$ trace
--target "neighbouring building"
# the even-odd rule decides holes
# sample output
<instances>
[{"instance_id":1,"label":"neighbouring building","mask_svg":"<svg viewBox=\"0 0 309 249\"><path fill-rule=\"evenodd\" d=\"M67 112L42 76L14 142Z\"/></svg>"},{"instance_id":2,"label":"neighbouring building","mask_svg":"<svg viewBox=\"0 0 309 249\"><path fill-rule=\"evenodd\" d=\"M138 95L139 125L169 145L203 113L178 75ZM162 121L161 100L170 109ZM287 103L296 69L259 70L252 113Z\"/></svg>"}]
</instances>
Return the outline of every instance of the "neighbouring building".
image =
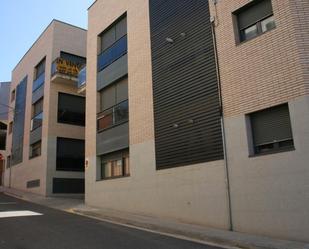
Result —
<instances>
[{"instance_id":1,"label":"neighbouring building","mask_svg":"<svg viewBox=\"0 0 309 249\"><path fill-rule=\"evenodd\" d=\"M8 121L7 146L7 164L5 172L5 186L35 193L46 196L68 194L84 194L84 157L85 143L84 139L85 113L85 99L83 95L77 93L78 72L86 63L86 30L54 19L23 57L13 70L10 94L10 104L14 111L10 113Z\"/></svg>"},{"instance_id":2,"label":"neighbouring building","mask_svg":"<svg viewBox=\"0 0 309 249\"><path fill-rule=\"evenodd\" d=\"M9 98L10 86L10 82L0 82L0 187L3 183L3 179L4 175L3 174L5 166L6 154L6 143L7 125L8 115L12 110L9 106Z\"/></svg>"},{"instance_id":3,"label":"neighbouring building","mask_svg":"<svg viewBox=\"0 0 309 249\"><path fill-rule=\"evenodd\" d=\"M309 27L309 3L305 0L296 1L284 0L214 0L210 1L168 0L97 0L89 9L87 41L86 121L86 160L85 183L86 203L95 206L176 219L206 226L293 240L308 241L309 221L309 152L309 77L308 73Z\"/></svg>"}]
</instances>

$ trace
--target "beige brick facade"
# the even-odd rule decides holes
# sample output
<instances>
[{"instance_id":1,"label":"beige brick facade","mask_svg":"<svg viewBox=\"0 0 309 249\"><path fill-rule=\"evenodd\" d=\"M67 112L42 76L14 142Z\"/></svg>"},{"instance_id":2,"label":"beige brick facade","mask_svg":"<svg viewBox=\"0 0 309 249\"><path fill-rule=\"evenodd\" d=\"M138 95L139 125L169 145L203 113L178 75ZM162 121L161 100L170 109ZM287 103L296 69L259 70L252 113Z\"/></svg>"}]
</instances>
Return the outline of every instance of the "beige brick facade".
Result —
<instances>
[{"instance_id":1,"label":"beige brick facade","mask_svg":"<svg viewBox=\"0 0 309 249\"><path fill-rule=\"evenodd\" d=\"M308 48L308 1L272 0L276 28L251 40L237 44L234 33L232 13L249 2L248 0L218 0L216 6L209 0L211 16L215 16L217 42L222 89L227 153L227 165L230 179L231 213L234 231L264 235L278 238L308 241L309 219L309 202L306 194L308 190L308 163L309 159L307 149L309 145ZM89 10L89 25L87 45L87 56L86 157L90 164L86 172L86 203L91 205L176 219L192 223L223 229L229 229L229 204L227 196L225 161L221 160L156 171L153 107L151 50L149 19L149 0L97 0ZM98 180L97 176L101 158L96 154L96 113L98 98L96 87L97 81L97 60L99 41L98 35L103 31L127 11L128 33L129 124L130 177L108 180ZM249 140L250 132L247 126L246 114L282 103L288 103L290 112L295 150L279 153L260 156L249 156L250 144Z\"/></svg>"},{"instance_id":2,"label":"beige brick facade","mask_svg":"<svg viewBox=\"0 0 309 249\"><path fill-rule=\"evenodd\" d=\"M53 20L15 67L12 73L11 93L26 75L27 77L27 88L25 114L25 119L23 145L23 162L5 170L5 186L10 186L14 188L26 191L30 191L42 195L51 195L52 177L83 177L83 173L78 173L56 172L55 168L56 154L56 142L55 137L60 136L84 139L84 128L57 123L57 95L59 91L65 92L73 94L77 94L77 87L73 85L61 85L51 82L51 66L53 61L60 56L60 51L64 51L70 53L86 57L86 30L55 20ZM44 92L43 117L41 143L41 156L29 159L30 142L30 126L32 115L32 89L35 67L46 56ZM27 181L40 179L40 187L31 188L27 188ZM12 132L7 139L7 155L11 155L12 139ZM14 114L9 115L9 122L14 121ZM15 101L9 103L14 109Z\"/></svg>"},{"instance_id":3,"label":"beige brick facade","mask_svg":"<svg viewBox=\"0 0 309 249\"><path fill-rule=\"evenodd\" d=\"M223 0L219 0L216 6L210 0L211 15L215 17L218 52L222 85L223 101L225 116L231 116L251 112L286 102L300 96L307 94L306 90L308 83L308 33L309 5L308 1L272 0L274 15L276 24L276 28L251 40L236 45L234 32L232 13L249 2L248 0L237 0L233 1Z\"/></svg>"}]
</instances>

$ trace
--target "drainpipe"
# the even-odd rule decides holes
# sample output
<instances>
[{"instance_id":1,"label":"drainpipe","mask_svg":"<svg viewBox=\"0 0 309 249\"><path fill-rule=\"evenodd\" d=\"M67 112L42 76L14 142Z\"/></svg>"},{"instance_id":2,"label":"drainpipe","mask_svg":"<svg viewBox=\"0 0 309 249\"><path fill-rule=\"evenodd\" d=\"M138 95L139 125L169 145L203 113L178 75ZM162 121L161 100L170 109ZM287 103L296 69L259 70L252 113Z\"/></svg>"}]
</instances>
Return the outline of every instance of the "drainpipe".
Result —
<instances>
[{"instance_id":1,"label":"drainpipe","mask_svg":"<svg viewBox=\"0 0 309 249\"><path fill-rule=\"evenodd\" d=\"M227 156L226 135L225 131L224 114L223 108L222 93L221 81L219 63L217 44L216 34L215 29L215 17L211 17L210 22L211 20L211 27L214 46L216 69L218 85L220 111L221 123L222 134L223 150L224 157L225 175L226 191L228 202L228 210L229 230L233 232L233 222L232 215L230 186L229 173L229 168ZM216 2L213 3L216 4Z\"/></svg>"}]
</instances>

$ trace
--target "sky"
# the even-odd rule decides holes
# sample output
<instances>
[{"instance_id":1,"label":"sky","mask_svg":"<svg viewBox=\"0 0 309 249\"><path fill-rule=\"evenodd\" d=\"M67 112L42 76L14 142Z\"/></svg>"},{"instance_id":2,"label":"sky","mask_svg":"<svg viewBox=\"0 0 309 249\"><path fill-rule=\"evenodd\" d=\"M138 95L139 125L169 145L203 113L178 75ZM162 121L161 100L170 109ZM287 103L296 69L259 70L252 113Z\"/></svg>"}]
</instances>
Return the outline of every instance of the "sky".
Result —
<instances>
[{"instance_id":1,"label":"sky","mask_svg":"<svg viewBox=\"0 0 309 249\"><path fill-rule=\"evenodd\" d=\"M11 73L13 69L22 57L53 19L57 19L83 28L87 28L87 9L95 0L0 0L0 82L11 80Z\"/></svg>"}]
</instances>

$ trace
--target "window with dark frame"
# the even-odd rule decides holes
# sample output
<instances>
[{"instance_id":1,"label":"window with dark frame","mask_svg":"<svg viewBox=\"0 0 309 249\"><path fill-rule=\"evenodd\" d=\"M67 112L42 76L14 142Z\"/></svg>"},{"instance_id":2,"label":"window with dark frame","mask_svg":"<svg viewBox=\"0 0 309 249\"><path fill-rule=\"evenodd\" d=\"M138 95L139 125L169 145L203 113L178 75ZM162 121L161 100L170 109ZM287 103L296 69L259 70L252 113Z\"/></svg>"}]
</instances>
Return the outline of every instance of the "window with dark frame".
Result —
<instances>
[{"instance_id":1,"label":"window with dark frame","mask_svg":"<svg viewBox=\"0 0 309 249\"><path fill-rule=\"evenodd\" d=\"M39 62L39 63L35 68L35 75L34 79L38 79L44 72L45 74L45 60L46 62L45 57L43 60Z\"/></svg>"},{"instance_id":2,"label":"window with dark frame","mask_svg":"<svg viewBox=\"0 0 309 249\"><path fill-rule=\"evenodd\" d=\"M80 126L85 126L85 98L81 96L74 95L63 93L59 93L58 96L58 123L62 123Z\"/></svg>"},{"instance_id":3,"label":"window with dark frame","mask_svg":"<svg viewBox=\"0 0 309 249\"><path fill-rule=\"evenodd\" d=\"M41 141L37 141L39 142L36 142L31 145L30 146L30 153L29 158L31 159L37 157L41 155Z\"/></svg>"},{"instance_id":4,"label":"window with dark frame","mask_svg":"<svg viewBox=\"0 0 309 249\"><path fill-rule=\"evenodd\" d=\"M85 149L85 141L83 140L78 139L66 138L57 137L57 147L56 166L56 170L61 171L77 171L82 172L84 171Z\"/></svg>"},{"instance_id":5,"label":"window with dark frame","mask_svg":"<svg viewBox=\"0 0 309 249\"><path fill-rule=\"evenodd\" d=\"M125 15L118 20L110 27L101 34L99 35L100 43L100 52L98 56L98 66L97 64L98 69L97 71L99 72L127 53L127 19Z\"/></svg>"},{"instance_id":6,"label":"window with dark frame","mask_svg":"<svg viewBox=\"0 0 309 249\"><path fill-rule=\"evenodd\" d=\"M288 104L285 104L273 107L263 110L255 112L249 115L252 132L253 147L255 155L261 154L265 154L282 151L294 149L294 145L291 124L289 112Z\"/></svg>"},{"instance_id":7,"label":"window with dark frame","mask_svg":"<svg viewBox=\"0 0 309 249\"><path fill-rule=\"evenodd\" d=\"M100 91L100 111L101 111L98 115L97 127L98 131L103 131L103 130L111 127L128 121L128 114L129 110L128 103L128 78L125 78Z\"/></svg>"},{"instance_id":8,"label":"window with dark frame","mask_svg":"<svg viewBox=\"0 0 309 249\"><path fill-rule=\"evenodd\" d=\"M274 17L273 12L271 0L254 0L238 10L233 13L236 16L238 32L237 32L239 36L238 40L241 42L249 40L275 28L276 26Z\"/></svg>"},{"instance_id":9,"label":"window with dark frame","mask_svg":"<svg viewBox=\"0 0 309 249\"><path fill-rule=\"evenodd\" d=\"M31 131L32 131L41 126L42 126L43 116L43 97L33 104L32 113L31 127Z\"/></svg>"},{"instance_id":10,"label":"window with dark frame","mask_svg":"<svg viewBox=\"0 0 309 249\"><path fill-rule=\"evenodd\" d=\"M11 101L12 103L15 99L16 95L16 90L14 90L16 89L12 90L11 95Z\"/></svg>"},{"instance_id":11,"label":"window with dark frame","mask_svg":"<svg viewBox=\"0 0 309 249\"><path fill-rule=\"evenodd\" d=\"M101 156L100 174L99 179L100 177L100 180L116 178L130 176L129 154L128 150L127 149L123 151L111 153L107 155Z\"/></svg>"},{"instance_id":12,"label":"window with dark frame","mask_svg":"<svg viewBox=\"0 0 309 249\"><path fill-rule=\"evenodd\" d=\"M35 68L34 73L34 79L32 89L33 92L39 88L44 84L45 78L45 67L46 61L45 56L38 64Z\"/></svg>"}]
</instances>

